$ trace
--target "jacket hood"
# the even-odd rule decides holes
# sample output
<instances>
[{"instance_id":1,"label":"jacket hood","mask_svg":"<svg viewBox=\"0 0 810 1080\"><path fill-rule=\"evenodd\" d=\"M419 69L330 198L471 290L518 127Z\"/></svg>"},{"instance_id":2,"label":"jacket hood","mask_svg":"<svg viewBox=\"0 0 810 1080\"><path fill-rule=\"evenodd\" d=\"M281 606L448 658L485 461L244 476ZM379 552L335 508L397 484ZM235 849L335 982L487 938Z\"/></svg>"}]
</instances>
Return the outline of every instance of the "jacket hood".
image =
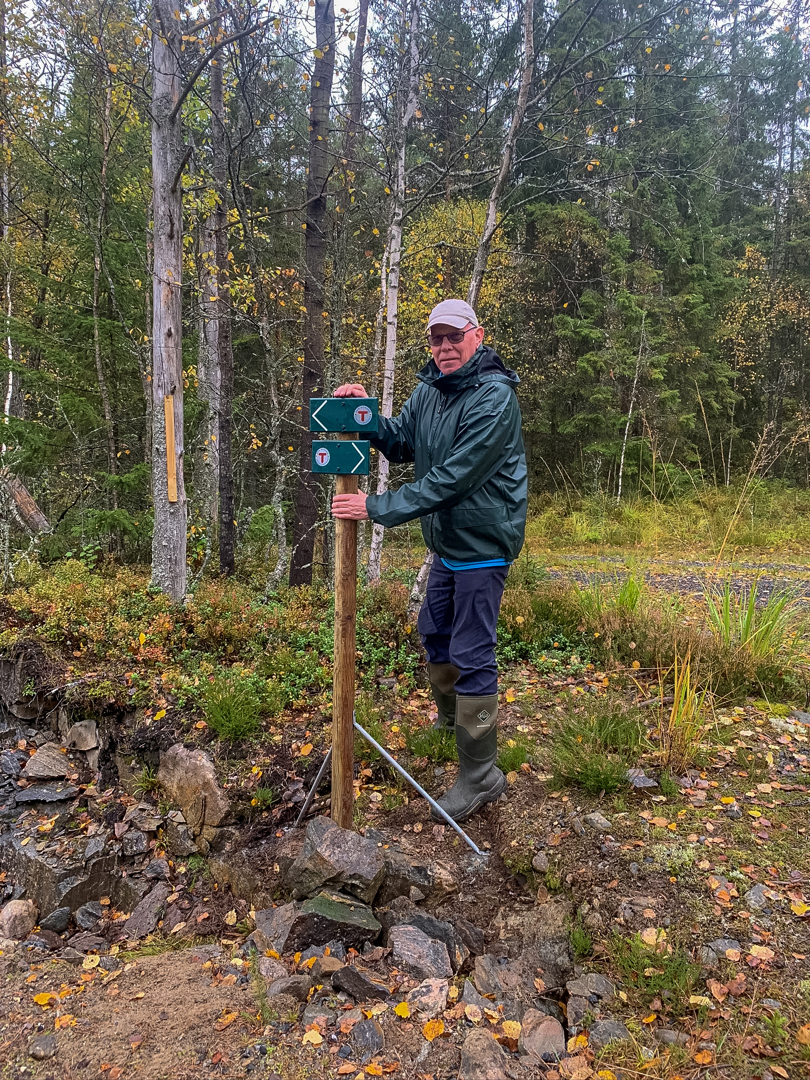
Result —
<instances>
[{"instance_id":1,"label":"jacket hood","mask_svg":"<svg viewBox=\"0 0 810 1080\"><path fill-rule=\"evenodd\" d=\"M474 388L490 381L504 382L515 387L520 381L516 372L506 367L496 352L488 346L481 345L471 359L456 371L448 375L442 375L433 357L417 375L417 379L445 393L450 393Z\"/></svg>"}]
</instances>

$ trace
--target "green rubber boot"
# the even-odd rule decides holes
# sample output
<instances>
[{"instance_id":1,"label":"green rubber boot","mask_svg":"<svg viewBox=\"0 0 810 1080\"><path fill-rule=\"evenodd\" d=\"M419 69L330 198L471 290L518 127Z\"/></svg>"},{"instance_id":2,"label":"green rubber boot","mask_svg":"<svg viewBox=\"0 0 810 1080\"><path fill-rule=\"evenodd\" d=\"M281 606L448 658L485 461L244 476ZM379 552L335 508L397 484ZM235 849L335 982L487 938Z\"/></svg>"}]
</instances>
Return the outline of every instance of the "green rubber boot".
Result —
<instances>
[{"instance_id":1,"label":"green rubber boot","mask_svg":"<svg viewBox=\"0 0 810 1080\"><path fill-rule=\"evenodd\" d=\"M459 669L454 665L449 663L439 664L428 663L428 670L432 693L439 714L433 725L433 730L452 731L455 725L456 705L455 683L460 673Z\"/></svg>"},{"instance_id":2,"label":"green rubber boot","mask_svg":"<svg viewBox=\"0 0 810 1080\"><path fill-rule=\"evenodd\" d=\"M482 806L497 799L506 787L506 777L496 765L497 749L497 724L498 694L486 696L457 695L455 732L459 763L459 774L455 783L437 802L458 823L468 818ZM435 820L442 820L433 810L432 815Z\"/></svg>"}]
</instances>

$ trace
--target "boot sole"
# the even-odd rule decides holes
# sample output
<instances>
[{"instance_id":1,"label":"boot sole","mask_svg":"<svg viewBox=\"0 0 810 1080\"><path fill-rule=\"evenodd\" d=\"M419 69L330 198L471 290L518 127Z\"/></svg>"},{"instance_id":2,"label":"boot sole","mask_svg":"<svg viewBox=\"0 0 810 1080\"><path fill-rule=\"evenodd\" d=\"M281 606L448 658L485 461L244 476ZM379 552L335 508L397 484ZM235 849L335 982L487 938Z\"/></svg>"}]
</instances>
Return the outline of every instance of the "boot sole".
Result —
<instances>
[{"instance_id":1,"label":"boot sole","mask_svg":"<svg viewBox=\"0 0 810 1080\"><path fill-rule=\"evenodd\" d=\"M458 824L467 820L485 805L498 799L505 789L507 785L506 777L502 774L499 783L486 793L481 794L471 808L468 809L462 814L453 818ZM433 821L443 822L445 818L439 817L431 807L431 817Z\"/></svg>"}]
</instances>

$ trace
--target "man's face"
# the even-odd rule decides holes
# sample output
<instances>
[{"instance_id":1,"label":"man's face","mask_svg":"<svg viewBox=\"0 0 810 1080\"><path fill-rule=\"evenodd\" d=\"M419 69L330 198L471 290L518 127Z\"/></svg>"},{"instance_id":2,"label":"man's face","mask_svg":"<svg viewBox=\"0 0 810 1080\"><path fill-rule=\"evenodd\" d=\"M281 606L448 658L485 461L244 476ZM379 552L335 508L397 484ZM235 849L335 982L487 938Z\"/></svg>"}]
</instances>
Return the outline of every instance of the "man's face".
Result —
<instances>
[{"instance_id":1,"label":"man's face","mask_svg":"<svg viewBox=\"0 0 810 1080\"><path fill-rule=\"evenodd\" d=\"M442 337L441 345L431 345L431 351L436 364L443 375L448 375L460 368L470 360L483 340L484 334L484 328L480 326L474 327L469 323L461 330L464 334L463 340L457 344L451 343L446 336ZM458 328L444 324L434 324L429 331L430 337L460 332Z\"/></svg>"}]
</instances>

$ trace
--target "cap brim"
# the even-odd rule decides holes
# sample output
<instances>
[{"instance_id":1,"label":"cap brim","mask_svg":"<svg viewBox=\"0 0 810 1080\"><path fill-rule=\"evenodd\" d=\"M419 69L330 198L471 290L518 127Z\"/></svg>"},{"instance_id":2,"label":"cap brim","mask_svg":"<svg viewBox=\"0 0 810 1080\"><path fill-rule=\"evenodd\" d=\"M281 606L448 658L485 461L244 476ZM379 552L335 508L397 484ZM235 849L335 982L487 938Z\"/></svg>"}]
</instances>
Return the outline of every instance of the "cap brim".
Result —
<instances>
[{"instance_id":1,"label":"cap brim","mask_svg":"<svg viewBox=\"0 0 810 1080\"><path fill-rule=\"evenodd\" d=\"M469 318L457 315L441 315L428 322L428 331L432 326L439 325L449 325L461 329L465 328L471 321Z\"/></svg>"}]
</instances>

